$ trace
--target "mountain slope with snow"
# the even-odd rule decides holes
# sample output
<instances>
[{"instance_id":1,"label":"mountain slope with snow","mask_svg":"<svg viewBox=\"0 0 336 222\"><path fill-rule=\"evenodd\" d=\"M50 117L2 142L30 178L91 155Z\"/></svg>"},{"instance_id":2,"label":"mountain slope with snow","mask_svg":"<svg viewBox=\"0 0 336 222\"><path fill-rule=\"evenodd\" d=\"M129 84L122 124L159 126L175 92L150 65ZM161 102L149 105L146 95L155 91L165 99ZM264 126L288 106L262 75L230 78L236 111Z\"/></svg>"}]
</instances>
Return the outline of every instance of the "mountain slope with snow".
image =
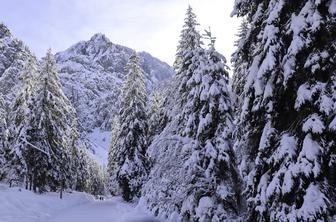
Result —
<instances>
[{"instance_id":1,"label":"mountain slope with snow","mask_svg":"<svg viewBox=\"0 0 336 222\"><path fill-rule=\"evenodd\" d=\"M72 46L68 49L55 55L62 85L63 90L75 108L78 116L79 126L88 148L99 163L106 165L109 140L109 132L113 116L117 111L119 94L120 94L125 73L125 66L130 56L135 51L130 48L112 43L104 34L95 34L89 41L82 41ZM23 42L15 38L4 24L0 23L0 93L2 93L8 104L13 100L15 93L21 85L20 75L27 60L34 55ZM148 53L144 52L139 52L141 66L144 71L148 92L173 76L173 69L167 64L155 58Z\"/></svg>"},{"instance_id":2,"label":"mountain slope with snow","mask_svg":"<svg viewBox=\"0 0 336 222\"><path fill-rule=\"evenodd\" d=\"M68 49L55 55L64 92L76 109L81 127L81 131L89 132L98 127L105 130L109 130L111 117L115 114L118 101L118 97L120 93L125 73L125 66L130 56L135 51L127 47L112 43L104 34L96 34L88 41L82 41L72 46ZM4 94L8 101L12 100L14 96L15 88L20 86L20 81L19 76L27 60L30 56L34 56L25 44L13 36L10 31L4 24L0 23L0 92ZM167 64L145 52L139 52L140 62L145 73L147 88L149 92L156 87L162 82L170 78L173 74L172 68Z\"/></svg>"},{"instance_id":3,"label":"mountain slope with snow","mask_svg":"<svg viewBox=\"0 0 336 222\"><path fill-rule=\"evenodd\" d=\"M28 48L23 44L23 42L17 39L12 35L10 31L4 24L0 23L0 91L5 97L7 101L13 100L15 89L20 81L19 79L19 75L23 68L27 60L32 54Z\"/></svg>"},{"instance_id":4,"label":"mountain slope with snow","mask_svg":"<svg viewBox=\"0 0 336 222\"><path fill-rule=\"evenodd\" d=\"M68 49L55 55L59 70L64 91L76 109L81 125L83 131L91 131L96 127L106 130L110 130L111 118L116 112L118 101L118 97L120 93L125 73L125 66L130 56L135 50L112 43L104 34L96 34L88 41L82 41L72 46ZM139 55L142 68L145 73L147 88L149 92L163 81L168 79L173 75L173 71L171 67L165 63L153 57L149 54L145 52L140 52Z\"/></svg>"},{"instance_id":5,"label":"mountain slope with snow","mask_svg":"<svg viewBox=\"0 0 336 222\"><path fill-rule=\"evenodd\" d=\"M98 221L103 222L108 222L112 221L119 222L158 222L159 220L153 217L141 206L131 203L127 203L118 197L114 197L101 201L97 200L91 195L84 193L77 192L69 193L64 193L63 199L59 199L59 193L50 192L43 194L36 194L18 187L12 188L8 188L8 185L0 184L0 221L9 222L44 222L48 221L53 222L73 222L77 221L86 222Z\"/></svg>"}]
</instances>

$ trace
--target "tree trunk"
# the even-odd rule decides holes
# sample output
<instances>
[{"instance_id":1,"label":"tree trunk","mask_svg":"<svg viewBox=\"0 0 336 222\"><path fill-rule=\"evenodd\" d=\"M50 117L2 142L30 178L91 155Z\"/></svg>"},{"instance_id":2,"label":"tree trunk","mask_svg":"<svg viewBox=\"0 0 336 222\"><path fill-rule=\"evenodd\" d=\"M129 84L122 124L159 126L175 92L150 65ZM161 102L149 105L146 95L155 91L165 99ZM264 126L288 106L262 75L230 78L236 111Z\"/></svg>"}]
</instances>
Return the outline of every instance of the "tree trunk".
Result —
<instances>
[{"instance_id":1,"label":"tree trunk","mask_svg":"<svg viewBox=\"0 0 336 222\"><path fill-rule=\"evenodd\" d=\"M34 172L33 178L32 182L33 180L33 186L32 184L33 188L33 192L36 193L37 192L36 179L36 175L35 174L37 173Z\"/></svg>"},{"instance_id":2,"label":"tree trunk","mask_svg":"<svg viewBox=\"0 0 336 222\"><path fill-rule=\"evenodd\" d=\"M31 174L29 172L28 175L25 176L25 189L28 190L29 188L29 186L31 178Z\"/></svg>"},{"instance_id":3,"label":"tree trunk","mask_svg":"<svg viewBox=\"0 0 336 222\"><path fill-rule=\"evenodd\" d=\"M29 182L29 189L31 192L32 188L32 175L30 175Z\"/></svg>"},{"instance_id":4,"label":"tree trunk","mask_svg":"<svg viewBox=\"0 0 336 222\"><path fill-rule=\"evenodd\" d=\"M63 195L63 193L64 181L62 180L61 184L60 195L60 199L62 199Z\"/></svg>"}]
</instances>

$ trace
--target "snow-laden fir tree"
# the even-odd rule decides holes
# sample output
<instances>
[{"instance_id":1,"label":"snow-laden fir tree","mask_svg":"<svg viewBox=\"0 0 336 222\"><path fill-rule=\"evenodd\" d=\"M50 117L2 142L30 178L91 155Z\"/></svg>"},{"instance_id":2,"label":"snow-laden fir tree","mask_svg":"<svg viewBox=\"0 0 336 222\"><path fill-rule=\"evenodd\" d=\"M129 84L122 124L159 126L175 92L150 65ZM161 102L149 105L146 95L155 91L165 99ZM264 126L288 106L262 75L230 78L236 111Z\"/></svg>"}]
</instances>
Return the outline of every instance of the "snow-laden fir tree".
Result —
<instances>
[{"instance_id":1,"label":"snow-laden fir tree","mask_svg":"<svg viewBox=\"0 0 336 222\"><path fill-rule=\"evenodd\" d=\"M21 81L19 80L20 74L29 59L32 55L29 49L23 43L23 42L15 38L10 31L4 24L0 22L0 53L1 57L0 74L0 92L5 96L5 100L10 102L14 101L17 92L21 90Z\"/></svg>"},{"instance_id":2,"label":"snow-laden fir tree","mask_svg":"<svg viewBox=\"0 0 336 222\"><path fill-rule=\"evenodd\" d=\"M40 72L38 79L38 87L34 100L33 120L32 124L34 140L33 144L44 152L35 151L34 161L35 159L34 181L35 185L41 188L45 187L47 185L53 190L66 186L67 180L70 176L71 170L71 149L73 145L74 136L73 135L74 127L75 111L61 89L60 82L54 58L50 50L49 49L42 61Z\"/></svg>"},{"instance_id":3,"label":"snow-laden fir tree","mask_svg":"<svg viewBox=\"0 0 336 222\"><path fill-rule=\"evenodd\" d=\"M7 112L6 108L7 104L6 101L5 101L2 93L0 93L0 144L2 149L5 145L6 137L6 131L8 130L7 123Z\"/></svg>"},{"instance_id":4,"label":"snow-laden fir tree","mask_svg":"<svg viewBox=\"0 0 336 222\"><path fill-rule=\"evenodd\" d=\"M8 133L7 118L7 114L6 105L7 105L1 92L0 93L0 181L4 179L5 174L4 170L5 160L5 151L7 147L8 149Z\"/></svg>"},{"instance_id":5,"label":"snow-laden fir tree","mask_svg":"<svg viewBox=\"0 0 336 222\"><path fill-rule=\"evenodd\" d=\"M192 65L189 67L190 64L184 64L185 62L190 63L192 57L195 50L199 48L201 44L201 34L195 29L199 25L196 19L196 15L192 12L192 8L189 6L187 10L186 16L184 20L185 22L181 31L179 43L177 47L174 65L175 74L176 74L172 80L166 82L166 85L162 88L160 88L163 99L160 110L158 114L158 120L159 125L157 130L159 134L166 127L169 122L171 122L173 117L180 111L172 108L177 108L176 104L178 100L181 100L180 96L178 92L182 90L185 86L187 79L190 78L191 73L197 68ZM184 54L187 52L191 53L188 55Z\"/></svg>"},{"instance_id":6,"label":"snow-laden fir tree","mask_svg":"<svg viewBox=\"0 0 336 222\"><path fill-rule=\"evenodd\" d=\"M176 83L175 78L172 78L167 81L166 81L157 89L155 93L159 94L159 101L158 112L153 115L150 112L149 119L149 146L153 140L153 137L161 133L166 126L171 120L174 115L174 110L172 109L166 108L168 107L172 108L176 102L176 95L177 95L176 91L177 87L178 87Z\"/></svg>"},{"instance_id":7,"label":"snow-laden fir tree","mask_svg":"<svg viewBox=\"0 0 336 222\"><path fill-rule=\"evenodd\" d=\"M118 167L118 158L119 148L118 144L120 131L120 127L119 116L117 115L113 117L112 126L112 132L111 130L112 137L108 155L108 163L107 170L109 178L108 182L108 186L109 192L113 195L121 195L121 192L117 178L117 174L116 174Z\"/></svg>"},{"instance_id":8,"label":"snow-laden fir tree","mask_svg":"<svg viewBox=\"0 0 336 222\"><path fill-rule=\"evenodd\" d=\"M233 125L232 120L232 111L228 88L228 75L225 58L214 49L214 40L211 36L209 49L202 49L201 36L197 30L196 17L190 6L187 11L185 23L182 32L175 65L177 72L175 79L176 88L175 103L173 107L165 107L169 109L173 109L174 115L171 120L159 135L155 138L149 149L148 153L153 164L149 179L143 190L143 200L155 214L170 216L175 220L190 221L223 221L237 217L239 210L239 176L236 169L231 137Z\"/></svg>"},{"instance_id":9,"label":"snow-laden fir tree","mask_svg":"<svg viewBox=\"0 0 336 222\"><path fill-rule=\"evenodd\" d=\"M10 184L13 182L25 182L27 186L28 181L31 181L32 165L34 161L28 161L31 151L35 147L31 143L31 131L32 125L31 125L33 102L32 100L36 90L37 66L35 57L30 57L27 61L25 66L19 78L22 83L20 89L17 93L16 97L11 106L9 126L10 134L8 138L9 147L5 147L5 157L6 163L4 167L7 174L7 179Z\"/></svg>"},{"instance_id":10,"label":"snow-laden fir tree","mask_svg":"<svg viewBox=\"0 0 336 222\"><path fill-rule=\"evenodd\" d=\"M254 45L251 42L249 38L246 38L246 36L250 35L250 25L247 19L243 18L240 25L237 36L238 38L235 43L237 49L232 55L231 61L233 65L232 87L234 102L233 104L234 108L234 120L235 125L239 125L241 120L240 116L242 113L242 106L244 95L244 87L246 80L247 70L248 66L253 58L251 55L254 49ZM236 127L234 131L234 149L236 153L237 160L239 164L239 170L241 171L245 169L245 151L248 147L245 142L245 138L247 134L241 127ZM239 172L242 174L245 172Z\"/></svg>"},{"instance_id":11,"label":"snow-laden fir tree","mask_svg":"<svg viewBox=\"0 0 336 222\"><path fill-rule=\"evenodd\" d=\"M76 149L73 149L72 160L72 172L71 170L72 175L71 180L72 178L72 184L71 188L80 192L87 191L86 188L86 184L87 180L89 180L88 170L87 155L84 149L83 148L77 149L77 146Z\"/></svg>"},{"instance_id":12,"label":"snow-laden fir tree","mask_svg":"<svg viewBox=\"0 0 336 222\"><path fill-rule=\"evenodd\" d=\"M246 35L248 35L249 27L249 26L248 22L244 19L243 19L240 25L237 36L238 40L234 43L237 48L233 55L232 56L231 61L233 65L232 89L232 90L234 94L235 98L234 106L236 115L240 115L240 109L242 101L242 95L244 87L246 76L246 70L249 58L251 47L245 42L246 40Z\"/></svg>"},{"instance_id":13,"label":"snow-laden fir tree","mask_svg":"<svg viewBox=\"0 0 336 222\"><path fill-rule=\"evenodd\" d=\"M77 168L78 172L78 174L76 174L80 176L80 179L76 181L78 181L79 182L76 189L77 189L80 191L80 189L86 190L84 191L88 192L87 183L87 182L89 179L88 165L88 161L89 157L84 149L80 149L79 152L79 167ZM81 172L83 173L80 173Z\"/></svg>"},{"instance_id":14,"label":"snow-laden fir tree","mask_svg":"<svg viewBox=\"0 0 336 222\"><path fill-rule=\"evenodd\" d=\"M246 17L251 30L243 41L253 46L252 54L249 56L244 89L244 95L240 123L239 127L245 135L240 144L245 144L242 148L245 157L242 169L247 181L246 188L246 193L248 201L248 221L332 221L335 214L336 198L335 181L336 163L335 159L336 135L335 103L336 91L335 85L336 73L336 31L336 1L332 0L312 1L314 0L300 1L268 0L259 1L243 0L236 0L234 14L241 17Z\"/></svg>"},{"instance_id":15,"label":"snow-laden fir tree","mask_svg":"<svg viewBox=\"0 0 336 222\"><path fill-rule=\"evenodd\" d=\"M105 194L104 173L102 168L100 168L100 167L96 161L89 157L87 159L87 169L88 177L86 183L86 187L87 185L86 191L94 195L101 195Z\"/></svg>"},{"instance_id":16,"label":"snow-laden fir tree","mask_svg":"<svg viewBox=\"0 0 336 222\"><path fill-rule=\"evenodd\" d=\"M222 221L234 218L239 214L240 198L240 179L236 167L235 155L232 148L232 137L233 123L232 110L228 86L229 82L229 78L226 65L226 59L216 51L214 46L215 40L211 35L210 31L206 31L206 37L210 42L209 49L200 52L199 57L199 67L193 74L192 78L188 79L189 91L187 102L182 113L186 122L186 127L183 134L194 139L190 146L191 150L191 156L186 162L189 175L192 175L192 182L187 200L183 203L181 212L184 219L195 221Z\"/></svg>"},{"instance_id":17,"label":"snow-laden fir tree","mask_svg":"<svg viewBox=\"0 0 336 222\"><path fill-rule=\"evenodd\" d=\"M147 98L143 71L139 65L138 55L134 54L130 57L126 67L127 73L124 83L118 120L120 124L120 128L116 138L113 138L117 141L112 143L113 156L108 159L114 161L109 163L109 175L114 174L118 182L122 195L125 200L129 201L139 196L142 185L147 176L147 160L145 155L147 148L147 125L146 104Z\"/></svg>"},{"instance_id":18,"label":"snow-laden fir tree","mask_svg":"<svg viewBox=\"0 0 336 222\"><path fill-rule=\"evenodd\" d=\"M113 195L122 195L117 178L116 170L118 169L118 165L117 163L119 148L118 144L120 131L120 124L119 115L117 114L113 116L109 122L111 122L110 129L111 127L111 139L108 154L108 158L107 171L108 179L107 184L109 193ZM122 99L122 95L120 94L117 100L117 104L115 106L118 111L120 110L120 104Z\"/></svg>"},{"instance_id":19,"label":"snow-laden fir tree","mask_svg":"<svg viewBox=\"0 0 336 222\"><path fill-rule=\"evenodd\" d=\"M178 93L179 98L176 98L182 106L186 103L187 93L188 95L187 84L188 80L190 79L197 68L198 68L199 62L197 59L198 54L202 51L201 45L203 44L201 40L201 36L197 29L198 23L196 20L196 16L193 12L190 5L187 10L185 21L180 36L179 44L177 48L176 57L174 65L174 68L176 72L176 78L175 89ZM178 101L174 101L175 103Z\"/></svg>"},{"instance_id":20,"label":"snow-laden fir tree","mask_svg":"<svg viewBox=\"0 0 336 222\"><path fill-rule=\"evenodd\" d=\"M186 83L197 67L197 62L194 58L197 51L201 49L201 35L196 29L197 25L196 16L193 12L191 7L188 7L183 28L181 32L174 65L174 68L176 72L167 96L166 96L160 116L160 122L163 126L160 133L152 142L148 150L148 154L152 167L149 176L149 180L145 185L142 193L143 200L150 210L154 212L156 215L169 216L179 215L182 207L183 202L187 197L187 192L186 188L188 183L190 183L190 176L186 172L184 164L190 155L190 151L184 154L182 147L186 144L190 143L191 139L185 138L179 135L182 130L183 124L180 124L181 113L182 109L185 105L187 97L185 90Z\"/></svg>"},{"instance_id":21,"label":"snow-laden fir tree","mask_svg":"<svg viewBox=\"0 0 336 222\"><path fill-rule=\"evenodd\" d=\"M80 191L83 191L85 187L84 185L85 183L85 179L87 176L85 171L86 167L85 156L85 152L82 147L85 145L81 143L79 136L80 136L77 125L78 125L78 121L74 112L71 117L72 121L71 128L68 141L70 159L69 157L70 163L70 169L71 171L67 174L65 186L72 189Z\"/></svg>"},{"instance_id":22,"label":"snow-laden fir tree","mask_svg":"<svg viewBox=\"0 0 336 222\"><path fill-rule=\"evenodd\" d=\"M159 134L161 128L160 123L160 114L164 99L162 94L158 89L154 91L151 96L150 105L148 113L148 143L150 144L153 139L154 136L158 134Z\"/></svg>"}]
</instances>

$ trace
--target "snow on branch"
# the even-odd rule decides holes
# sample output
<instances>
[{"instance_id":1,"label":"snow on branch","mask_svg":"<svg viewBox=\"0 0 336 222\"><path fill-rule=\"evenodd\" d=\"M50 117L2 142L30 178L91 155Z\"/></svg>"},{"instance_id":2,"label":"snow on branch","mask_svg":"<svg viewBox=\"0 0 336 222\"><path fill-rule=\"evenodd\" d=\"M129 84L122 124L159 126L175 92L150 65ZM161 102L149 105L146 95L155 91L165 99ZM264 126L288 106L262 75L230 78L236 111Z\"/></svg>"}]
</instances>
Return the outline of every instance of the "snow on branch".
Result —
<instances>
[{"instance_id":1,"label":"snow on branch","mask_svg":"<svg viewBox=\"0 0 336 222\"><path fill-rule=\"evenodd\" d=\"M50 153L49 153L34 145L23 139L21 139L21 141L29 145L33 148L47 155L48 157L49 159L50 157Z\"/></svg>"}]
</instances>

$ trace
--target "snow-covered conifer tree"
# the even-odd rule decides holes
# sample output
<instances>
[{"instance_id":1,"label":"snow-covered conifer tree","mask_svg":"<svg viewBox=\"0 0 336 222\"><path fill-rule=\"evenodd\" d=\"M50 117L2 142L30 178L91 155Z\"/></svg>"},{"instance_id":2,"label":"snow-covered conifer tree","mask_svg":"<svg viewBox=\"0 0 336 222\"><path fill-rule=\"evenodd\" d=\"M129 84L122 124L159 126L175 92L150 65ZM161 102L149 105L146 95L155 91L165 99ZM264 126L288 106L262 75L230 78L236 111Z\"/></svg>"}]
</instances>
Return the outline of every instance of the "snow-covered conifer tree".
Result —
<instances>
[{"instance_id":1,"label":"snow-covered conifer tree","mask_svg":"<svg viewBox=\"0 0 336 222\"><path fill-rule=\"evenodd\" d=\"M87 159L88 158L86 153L84 149L80 148L82 149L77 150L76 160L73 160L74 165L74 169L76 172L75 186L75 190L80 191L82 191L81 192L86 190L86 182L89 178L88 172Z\"/></svg>"},{"instance_id":2,"label":"snow-covered conifer tree","mask_svg":"<svg viewBox=\"0 0 336 222\"><path fill-rule=\"evenodd\" d=\"M9 125L10 134L8 139L9 145L5 151L5 155L6 163L4 167L7 172L8 183L17 182L26 182L27 185L31 172L31 168L28 156L33 148L31 142L31 136L30 132L32 127L31 125L33 102L32 100L36 89L35 89L37 73L37 63L35 57L30 57L27 61L23 70L20 75L20 79L22 82L20 90L17 94L15 99L12 104L10 114L11 112Z\"/></svg>"},{"instance_id":3,"label":"snow-covered conifer tree","mask_svg":"<svg viewBox=\"0 0 336 222\"><path fill-rule=\"evenodd\" d=\"M163 96L159 90L159 88L152 93L151 99L148 116L149 121L148 122L148 139L149 145L153 138L153 137L159 133L161 127L160 124L160 114L163 103Z\"/></svg>"},{"instance_id":4,"label":"snow-covered conifer tree","mask_svg":"<svg viewBox=\"0 0 336 222\"><path fill-rule=\"evenodd\" d=\"M112 133L111 131L112 137L108 155L108 163L107 170L109 178L108 182L108 186L109 192L113 195L117 195L121 194L121 193L117 178L118 161L118 155L119 149L118 151L119 146L118 145L120 130L119 116L117 115L113 117L112 126Z\"/></svg>"},{"instance_id":5,"label":"snow-covered conifer tree","mask_svg":"<svg viewBox=\"0 0 336 222\"><path fill-rule=\"evenodd\" d=\"M239 115L242 101L242 95L246 78L246 70L248 62L250 58L250 52L251 48L245 41L249 31L249 25L246 19L243 19L239 28L237 36L238 40L234 43L237 48L235 52L232 56L231 62L233 63L232 89L235 95L235 99L236 99L234 104L236 115Z\"/></svg>"},{"instance_id":6,"label":"snow-covered conifer tree","mask_svg":"<svg viewBox=\"0 0 336 222\"><path fill-rule=\"evenodd\" d=\"M170 216L177 213L182 221L222 221L237 217L239 210L239 185L240 181L235 164L235 157L232 147L231 135L233 126L232 121L232 110L228 87L228 75L225 58L214 49L214 39L210 36L210 47L206 50L202 48L201 36L197 30L196 17L190 6L187 11L186 19L177 53L177 58L175 65L177 72L174 84L177 90L173 107L167 107L174 110L175 115L163 130L161 134L156 137L150 147L148 152L154 165L149 176L149 180L143 190L144 200L150 209L156 214Z\"/></svg>"},{"instance_id":7,"label":"snow-covered conifer tree","mask_svg":"<svg viewBox=\"0 0 336 222\"><path fill-rule=\"evenodd\" d=\"M83 161L83 152L85 152L82 147L84 145L80 143L79 134L77 126L78 125L78 121L75 115L75 113L73 113L71 119L72 117L72 123L71 127L68 141L68 145L69 159L71 167L71 172L68 173L66 178L66 182L65 186L74 189L74 190L83 191L85 187L84 185L83 178L85 178L85 172L83 172L86 166L85 161Z\"/></svg>"},{"instance_id":8,"label":"snow-covered conifer tree","mask_svg":"<svg viewBox=\"0 0 336 222\"><path fill-rule=\"evenodd\" d=\"M7 114L6 105L7 105L3 97L3 95L4 94L0 93L0 142L2 149L5 145L6 136L7 124Z\"/></svg>"},{"instance_id":9,"label":"snow-covered conifer tree","mask_svg":"<svg viewBox=\"0 0 336 222\"><path fill-rule=\"evenodd\" d=\"M89 157L87 159L87 169L88 177L86 183L86 187L87 185L86 191L94 195L103 195L105 192L104 178L103 171L98 164L98 163Z\"/></svg>"},{"instance_id":10,"label":"snow-covered conifer tree","mask_svg":"<svg viewBox=\"0 0 336 222\"><path fill-rule=\"evenodd\" d=\"M176 54L176 58L175 62L174 67L176 71L176 80L175 87L177 87L176 92L178 92L179 102L182 107L185 104L188 91L188 81L192 76L195 71L198 67L198 63L197 58L199 52L202 51L201 46L202 42L200 33L197 29L198 23L196 20L196 16L193 12L191 7L189 6L186 14L185 23L181 32L179 43ZM175 103L178 101L174 101Z\"/></svg>"},{"instance_id":11,"label":"snow-covered conifer tree","mask_svg":"<svg viewBox=\"0 0 336 222\"><path fill-rule=\"evenodd\" d=\"M109 163L113 170L118 182L123 198L128 201L139 196L142 185L147 176L147 161L145 156L147 148L147 127L146 104L147 98L143 70L140 68L138 56L135 54L130 57L126 67L127 73L123 88L119 116L119 120L120 126L119 133L117 133L116 144L112 146L114 156L109 160L113 159L114 163Z\"/></svg>"},{"instance_id":12,"label":"snow-covered conifer tree","mask_svg":"<svg viewBox=\"0 0 336 222\"><path fill-rule=\"evenodd\" d=\"M5 174L4 170L5 160L5 151L8 146L8 133L7 118L6 103L3 97L2 93L0 93L0 182L3 178L4 179Z\"/></svg>"},{"instance_id":13,"label":"snow-covered conifer tree","mask_svg":"<svg viewBox=\"0 0 336 222\"><path fill-rule=\"evenodd\" d=\"M336 46L335 42L336 36L336 2L332 0L315 1L311 0L303 1L266 0L262 1L236 0L234 14L241 17L245 17L250 25L250 31L242 41L253 46L252 54L248 56L241 117L239 127L245 136L237 141L244 146L236 147L243 153L243 157L241 169L246 180L246 193L248 201L248 221L332 221L336 211L335 172L336 167L335 154L336 137L335 130L335 112Z\"/></svg>"},{"instance_id":14,"label":"snow-covered conifer tree","mask_svg":"<svg viewBox=\"0 0 336 222\"><path fill-rule=\"evenodd\" d=\"M54 58L50 50L49 49L45 57L43 59L38 80L39 82L38 89L34 98L33 123L35 146L40 148L44 152L38 152L35 157L36 165L35 164L36 170L34 173L35 185L42 188L47 184L53 190L64 187L71 171L71 150L70 148L73 144L73 138L72 134L74 125L75 112L69 101L64 94L61 88Z\"/></svg>"},{"instance_id":15,"label":"snow-covered conifer tree","mask_svg":"<svg viewBox=\"0 0 336 222\"><path fill-rule=\"evenodd\" d=\"M233 122L231 102L228 87L228 75L225 58L214 49L215 40L211 35L210 31L206 31L206 37L210 40L209 48L199 55L200 64L197 70L193 73L193 77L188 82L190 89L187 101L182 114L186 120L186 126L184 133L195 140L191 145L191 156L187 161L189 173L192 175L192 182L187 200L183 203L181 212L184 219L195 221L221 221L230 219L238 216L240 201L240 180L236 165L235 155L232 148L232 138Z\"/></svg>"}]
</instances>

